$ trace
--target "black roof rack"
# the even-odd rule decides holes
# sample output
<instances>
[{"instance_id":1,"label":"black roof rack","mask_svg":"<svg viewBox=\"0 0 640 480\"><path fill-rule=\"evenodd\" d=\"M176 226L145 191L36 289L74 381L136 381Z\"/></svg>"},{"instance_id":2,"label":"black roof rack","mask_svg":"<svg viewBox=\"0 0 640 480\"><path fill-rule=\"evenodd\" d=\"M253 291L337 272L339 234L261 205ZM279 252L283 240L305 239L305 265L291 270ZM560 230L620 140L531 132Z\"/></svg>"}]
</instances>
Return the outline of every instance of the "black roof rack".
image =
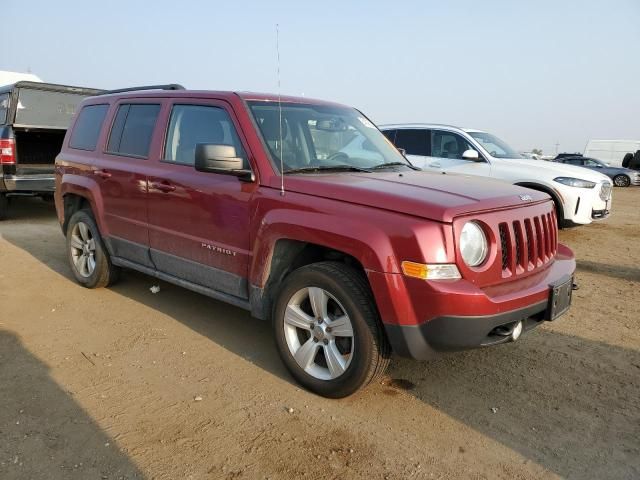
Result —
<instances>
[{"instance_id":1,"label":"black roof rack","mask_svg":"<svg viewBox=\"0 0 640 480\"><path fill-rule=\"evenodd\" d=\"M104 95L134 91L153 90L185 90L185 87L179 84L163 84L161 85L153 85L134 87L103 91L98 95Z\"/></svg>"}]
</instances>

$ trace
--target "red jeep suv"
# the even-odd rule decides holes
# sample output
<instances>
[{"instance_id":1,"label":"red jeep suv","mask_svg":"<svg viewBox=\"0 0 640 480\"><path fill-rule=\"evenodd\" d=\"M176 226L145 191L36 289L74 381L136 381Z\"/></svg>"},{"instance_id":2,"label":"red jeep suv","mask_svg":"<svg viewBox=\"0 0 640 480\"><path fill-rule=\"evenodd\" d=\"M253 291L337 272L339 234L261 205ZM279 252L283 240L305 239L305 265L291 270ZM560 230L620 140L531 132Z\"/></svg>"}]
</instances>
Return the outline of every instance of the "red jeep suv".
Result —
<instances>
[{"instance_id":1,"label":"red jeep suv","mask_svg":"<svg viewBox=\"0 0 640 480\"><path fill-rule=\"evenodd\" d=\"M294 377L306 387L326 397L344 397L382 375L392 353L426 360L439 352L500 344L518 339L521 333L564 313L570 306L575 261L571 250L558 243L554 206L547 194L490 180L424 172L412 166L363 113L341 105L303 98L231 92L191 91L172 85L119 90L86 99L79 108L56 162L56 209L67 243L68 260L77 282L89 288L104 287L115 281L120 268L134 269L246 309L255 317L272 320L278 353Z\"/></svg>"}]
</instances>

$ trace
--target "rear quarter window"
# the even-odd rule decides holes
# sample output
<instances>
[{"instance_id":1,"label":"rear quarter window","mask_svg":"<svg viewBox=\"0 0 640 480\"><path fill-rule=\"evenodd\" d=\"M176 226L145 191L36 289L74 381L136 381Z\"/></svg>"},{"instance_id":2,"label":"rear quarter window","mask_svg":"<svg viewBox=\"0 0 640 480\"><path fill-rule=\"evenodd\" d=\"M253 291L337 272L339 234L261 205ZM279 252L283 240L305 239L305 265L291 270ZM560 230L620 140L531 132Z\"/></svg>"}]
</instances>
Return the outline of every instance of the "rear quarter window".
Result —
<instances>
[{"instance_id":1,"label":"rear quarter window","mask_svg":"<svg viewBox=\"0 0 640 480\"><path fill-rule=\"evenodd\" d=\"M108 104L101 104L99 105L91 105L83 107L79 114L70 137L69 147L75 149L95 151L101 129L108 110Z\"/></svg>"}]
</instances>

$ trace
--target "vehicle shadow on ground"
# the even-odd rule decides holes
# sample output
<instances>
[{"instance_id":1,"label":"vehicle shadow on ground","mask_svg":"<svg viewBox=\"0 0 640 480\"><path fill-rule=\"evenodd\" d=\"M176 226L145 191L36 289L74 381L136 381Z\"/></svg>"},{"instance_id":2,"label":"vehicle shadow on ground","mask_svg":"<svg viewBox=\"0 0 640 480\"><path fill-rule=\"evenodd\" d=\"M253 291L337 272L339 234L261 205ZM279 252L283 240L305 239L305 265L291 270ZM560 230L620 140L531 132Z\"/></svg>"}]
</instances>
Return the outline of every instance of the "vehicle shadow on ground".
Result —
<instances>
[{"instance_id":1,"label":"vehicle shadow on ground","mask_svg":"<svg viewBox=\"0 0 640 480\"><path fill-rule=\"evenodd\" d=\"M380 385L371 387L391 397L390 408L412 408L401 403L405 394L442 411L454 419L519 453L528 461L532 461L561 476L571 478L640 478L640 442L638 438L640 411L640 352L578 337L570 336L542 327L524 336L521 341L498 347L448 355L430 362L416 362L396 357L389 372L391 377L408 381L395 383L409 388L404 392L399 388ZM135 272L125 271L122 280L110 290L173 318L233 353L295 386L282 364L273 345L270 323L255 319L243 310ZM63 237L44 234L42 238L14 234L5 230L2 237L41 261L63 277L71 278L65 255ZM48 241L60 243L55 255L48 254L41 244ZM474 455L467 445L460 444L460 455ZM427 417L413 420L423 423L425 429L433 427ZM160 285L161 291L155 295L148 290L151 285ZM357 407L357 396L347 401ZM49 221L47 231L54 232Z\"/></svg>"},{"instance_id":2,"label":"vehicle shadow on ground","mask_svg":"<svg viewBox=\"0 0 640 480\"><path fill-rule=\"evenodd\" d=\"M421 369L417 369L413 361L396 358L389 372L397 384L407 384L401 378L416 384L408 393L565 478L640 478L640 351L567 335L542 327L527 334L518 342L497 347L450 354L435 360L421 363ZM469 449L464 445L460 445L461 453ZM393 395L392 388L383 392Z\"/></svg>"},{"instance_id":3,"label":"vehicle shadow on ground","mask_svg":"<svg viewBox=\"0 0 640 480\"><path fill-rule=\"evenodd\" d=\"M640 270L639 268L616 265L612 265L583 260L577 260L577 270L613 277L636 282L640 282Z\"/></svg>"},{"instance_id":4,"label":"vehicle shadow on ground","mask_svg":"<svg viewBox=\"0 0 640 480\"><path fill-rule=\"evenodd\" d=\"M16 335L5 330L0 330L0 466L0 478L7 480L14 479L83 479L87 478L120 479L145 478L134 464L72 398L71 394L63 390L50 376L47 367L27 350Z\"/></svg>"}]
</instances>

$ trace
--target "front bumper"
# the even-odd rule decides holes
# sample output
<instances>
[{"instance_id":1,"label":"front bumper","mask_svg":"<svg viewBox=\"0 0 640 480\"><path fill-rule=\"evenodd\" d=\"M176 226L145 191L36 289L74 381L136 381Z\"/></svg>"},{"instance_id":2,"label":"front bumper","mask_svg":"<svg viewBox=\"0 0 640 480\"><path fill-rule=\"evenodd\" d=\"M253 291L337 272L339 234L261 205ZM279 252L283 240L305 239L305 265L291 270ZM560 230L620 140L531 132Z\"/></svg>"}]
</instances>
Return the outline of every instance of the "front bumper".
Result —
<instances>
[{"instance_id":1,"label":"front bumper","mask_svg":"<svg viewBox=\"0 0 640 480\"><path fill-rule=\"evenodd\" d=\"M562 196L563 200L564 220L570 224L588 224L594 221L605 219L609 216L612 205L612 185L603 182L592 189L586 189L570 187L565 187L559 190Z\"/></svg>"},{"instance_id":2,"label":"front bumper","mask_svg":"<svg viewBox=\"0 0 640 480\"><path fill-rule=\"evenodd\" d=\"M553 262L536 272L493 286L479 287L467 280L430 282L394 274L369 273L369 278L389 341L394 352L399 355L422 360L432 358L442 352L489 346L507 342L512 339L503 332L515 326L515 322L522 322L523 331L530 330L549 318L549 308L552 286L573 277L576 265L573 252L561 243Z\"/></svg>"},{"instance_id":3,"label":"front bumper","mask_svg":"<svg viewBox=\"0 0 640 480\"><path fill-rule=\"evenodd\" d=\"M386 325L386 331L390 342L393 346L394 352L400 356L423 360L432 358L441 352L462 350L494 345L510 342L513 338L509 335L498 334L499 328L503 331L509 331L517 322L522 321L523 333L536 327L545 320L548 302L542 302L527 307L499 314L484 316L441 316L417 326Z\"/></svg>"}]
</instances>

